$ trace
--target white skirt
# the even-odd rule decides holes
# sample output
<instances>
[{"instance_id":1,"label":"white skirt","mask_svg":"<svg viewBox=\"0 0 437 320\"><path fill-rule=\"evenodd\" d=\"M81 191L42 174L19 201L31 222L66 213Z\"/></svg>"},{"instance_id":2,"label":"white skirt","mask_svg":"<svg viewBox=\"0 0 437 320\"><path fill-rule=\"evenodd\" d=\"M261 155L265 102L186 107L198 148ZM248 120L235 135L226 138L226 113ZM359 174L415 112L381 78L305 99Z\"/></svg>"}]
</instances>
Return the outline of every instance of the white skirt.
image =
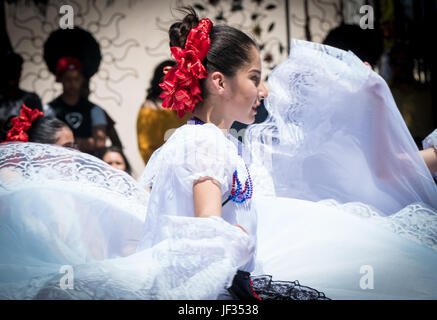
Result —
<instances>
[{"instance_id":1,"label":"white skirt","mask_svg":"<svg viewBox=\"0 0 437 320\"><path fill-rule=\"evenodd\" d=\"M296 281L323 292L328 298L335 299L437 299L437 220L434 211L420 205L412 205L391 217L383 217L367 206L360 203L341 205L333 201L324 201L317 203L309 201L274 197L260 197L255 199L258 212L258 234L257 261L259 269L256 273L273 275L273 280Z\"/></svg>"},{"instance_id":2,"label":"white skirt","mask_svg":"<svg viewBox=\"0 0 437 320\"><path fill-rule=\"evenodd\" d=\"M89 155L59 147L29 143L14 143L0 146L0 273L0 299L216 299L219 293L230 285L238 267L246 263L254 254L254 243L242 230L217 217L203 219L163 215L158 222L163 227L159 229L161 242L152 247L137 252L137 246L143 229L148 199L147 193L128 175Z\"/></svg>"}]
</instances>

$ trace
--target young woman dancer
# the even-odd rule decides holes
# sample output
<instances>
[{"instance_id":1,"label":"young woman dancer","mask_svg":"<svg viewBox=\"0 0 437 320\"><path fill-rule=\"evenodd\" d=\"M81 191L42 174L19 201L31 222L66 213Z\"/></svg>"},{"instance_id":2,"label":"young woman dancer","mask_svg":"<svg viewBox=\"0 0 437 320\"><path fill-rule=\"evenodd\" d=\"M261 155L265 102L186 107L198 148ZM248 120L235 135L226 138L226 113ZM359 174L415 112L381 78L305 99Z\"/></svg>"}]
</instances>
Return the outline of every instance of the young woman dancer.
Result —
<instances>
[{"instance_id":1,"label":"young woman dancer","mask_svg":"<svg viewBox=\"0 0 437 320\"><path fill-rule=\"evenodd\" d=\"M434 211L424 203L414 216L396 215L385 218L365 203L337 203L335 194L323 201L313 201L275 195L278 178L265 161L258 165L254 148L248 155L228 132L233 121L252 122L258 104L267 94L260 77L261 64L256 46L245 34L231 27L215 26L207 19L200 20L190 11L183 20L170 27L172 52L178 64L167 72L163 86L164 105L178 111L182 115L187 109L197 116L187 124L177 129L166 143L153 154L143 175L142 184L151 188L150 195L127 175L89 156L68 150L61 154L52 147L28 144L1 145L0 173L13 171L21 179L2 179L0 202L7 210L2 210L1 222L3 229L0 248L3 264L0 293L3 298L156 299L206 299L229 298L325 299L324 292L328 298L342 299L389 298L436 298L437 256L433 234ZM293 163L288 161L281 171L293 170ZM68 280L71 273L70 266L74 272L74 285ZM273 154L282 145L271 145ZM290 126L285 133L290 134L294 128Z\"/></svg>"}]
</instances>

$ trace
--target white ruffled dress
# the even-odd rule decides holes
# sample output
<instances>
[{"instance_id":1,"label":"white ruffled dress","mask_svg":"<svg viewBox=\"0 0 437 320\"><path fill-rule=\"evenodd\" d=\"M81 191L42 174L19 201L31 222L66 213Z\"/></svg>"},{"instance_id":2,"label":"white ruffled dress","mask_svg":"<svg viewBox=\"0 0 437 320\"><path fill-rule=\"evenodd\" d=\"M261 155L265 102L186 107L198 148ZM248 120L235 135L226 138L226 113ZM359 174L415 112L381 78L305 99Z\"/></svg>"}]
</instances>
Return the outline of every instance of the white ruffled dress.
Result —
<instances>
[{"instance_id":1,"label":"white ruffled dress","mask_svg":"<svg viewBox=\"0 0 437 320\"><path fill-rule=\"evenodd\" d=\"M425 204L412 204L393 215L385 215L368 205L358 202L340 203L331 198L318 202L270 195L265 188L256 189L265 178L254 164L248 168L254 181L252 198L240 204L229 200L223 207L222 218L232 225L238 223L246 229L256 246L256 253L248 263L240 266L240 270L252 272L255 289L262 298L321 298L326 297L334 299L392 299L437 298L436 212ZM242 147L238 141L212 124L182 126L150 160L140 182L145 186L152 186L144 236L140 247L149 248L163 240L155 235L160 228L159 217L174 216L184 216L193 217L193 180L207 176L216 179L222 186L223 202L229 196L233 173L237 169L239 179L244 183L247 178L245 162L238 152Z\"/></svg>"}]
</instances>

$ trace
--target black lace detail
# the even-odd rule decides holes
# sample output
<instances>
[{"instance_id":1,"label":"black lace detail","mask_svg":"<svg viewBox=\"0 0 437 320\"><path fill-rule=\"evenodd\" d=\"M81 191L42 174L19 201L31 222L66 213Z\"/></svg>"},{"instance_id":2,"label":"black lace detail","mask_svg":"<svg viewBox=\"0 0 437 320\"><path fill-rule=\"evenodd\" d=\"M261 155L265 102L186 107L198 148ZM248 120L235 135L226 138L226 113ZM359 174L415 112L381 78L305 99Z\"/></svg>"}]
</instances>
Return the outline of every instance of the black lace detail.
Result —
<instances>
[{"instance_id":1,"label":"black lace detail","mask_svg":"<svg viewBox=\"0 0 437 320\"><path fill-rule=\"evenodd\" d=\"M272 281L272 276L268 275L261 275L257 276L251 276L252 284L254 290L257 294L262 300L331 300L327 298L323 292L320 292L315 289L306 286L300 285L299 281Z\"/></svg>"}]
</instances>

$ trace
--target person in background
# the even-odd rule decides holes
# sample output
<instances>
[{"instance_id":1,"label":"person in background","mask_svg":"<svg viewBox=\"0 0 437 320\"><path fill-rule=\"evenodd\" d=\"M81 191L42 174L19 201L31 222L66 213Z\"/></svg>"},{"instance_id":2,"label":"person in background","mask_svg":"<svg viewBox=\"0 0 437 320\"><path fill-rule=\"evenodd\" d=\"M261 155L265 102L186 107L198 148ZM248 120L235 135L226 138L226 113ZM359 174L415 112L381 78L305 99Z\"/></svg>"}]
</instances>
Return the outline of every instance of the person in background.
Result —
<instances>
[{"instance_id":1,"label":"person in background","mask_svg":"<svg viewBox=\"0 0 437 320\"><path fill-rule=\"evenodd\" d=\"M8 128L6 127L10 119L19 115L22 104L25 104L32 109L36 109L42 111L42 106L40 98L34 93L22 90L19 86L22 71L23 59L19 54L9 51L7 51L0 56L0 68L1 72L0 79L0 142L5 140Z\"/></svg>"},{"instance_id":2,"label":"person in background","mask_svg":"<svg viewBox=\"0 0 437 320\"><path fill-rule=\"evenodd\" d=\"M421 149L421 143L429 133L435 129L436 124L433 115L431 97L431 91L429 85L417 81L414 77L414 61L412 48L402 43L399 43L394 45L390 52L389 59L391 74L391 79L389 83L391 90L397 106L404 119L407 126L419 149Z\"/></svg>"},{"instance_id":3,"label":"person in background","mask_svg":"<svg viewBox=\"0 0 437 320\"><path fill-rule=\"evenodd\" d=\"M145 163L146 164L154 151L160 147L169 137L173 130L184 124L189 120L190 116L189 113L182 118L179 118L176 112L172 110L162 108L162 100L160 97L162 90L158 85L163 81L164 75L163 68L174 66L175 62L171 60L167 60L162 62L155 68L153 77L149 88L147 92L146 100L143 104L137 116L137 137L139 151Z\"/></svg>"},{"instance_id":4,"label":"person in background","mask_svg":"<svg viewBox=\"0 0 437 320\"><path fill-rule=\"evenodd\" d=\"M85 79L82 70L82 64L76 57L64 57L58 60L56 71L56 75L57 81L62 83L63 93L58 97L45 106L45 111L48 115L52 115L67 123L73 132L79 148L79 150L87 153L94 154L100 149L105 148L107 135L106 131L107 125L107 119L103 109L91 102L83 96L82 91Z\"/></svg>"},{"instance_id":5,"label":"person in background","mask_svg":"<svg viewBox=\"0 0 437 320\"><path fill-rule=\"evenodd\" d=\"M110 141L110 145L120 147L118 148L123 149L123 145L116 129L115 130L115 125L116 123L112 118L106 111L102 109L105 115L106 121L107 121L106 130L106 134ZM88 99L90 94L89 81L86 77L82 87L82 97L86 99Z\"/></svg>"},{"instance_id":6,"label":"person in background","mask_svg":"<svg viewBox=\"0 0 437 320\"><path fill-rule=\"evenodd\" d=\"M131 167L126 157L123 152L119 147L115 146L110 146L101 151L98 155L98 157L111 166L123 171L124 171L130 175L131 175L132 172Z\"/></svg>"},{"instance_id":7,"label":"person in background","mask_svg":"<svg viewBox=\"0 0 437 320\"><path fill-rule=\"evenodd\" d=\"M12 118L8 124L10 128L7 133L5 142L30 142L46 144L51 144L71 148L76 148L73 133L67 124L56 118L48 117L44 116L43 112L35 109L33 110L23 105L20 111L20 116Z\"/></svg>"}]
</instances>

